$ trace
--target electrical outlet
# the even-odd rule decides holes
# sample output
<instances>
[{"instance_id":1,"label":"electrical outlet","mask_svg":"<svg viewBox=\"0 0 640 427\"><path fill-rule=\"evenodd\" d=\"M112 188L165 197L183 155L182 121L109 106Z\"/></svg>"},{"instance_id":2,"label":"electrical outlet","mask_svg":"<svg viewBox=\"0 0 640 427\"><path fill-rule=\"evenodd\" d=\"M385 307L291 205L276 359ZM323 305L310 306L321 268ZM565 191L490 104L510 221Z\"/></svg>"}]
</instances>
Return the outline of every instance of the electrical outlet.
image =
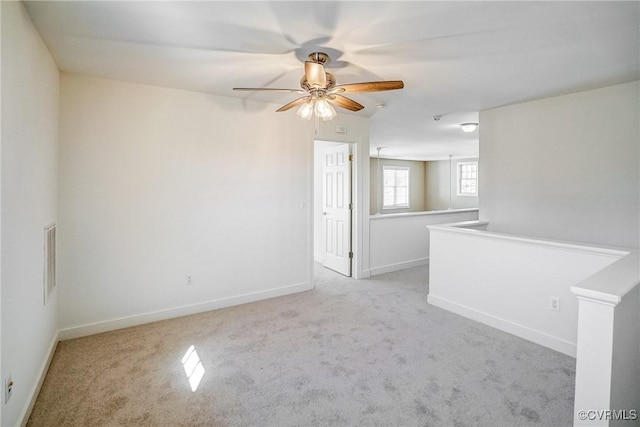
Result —
<instances>
[{"instance_id":1,"label":"electrical outlet","mask_svg":"<svg viewBox=\"0 0 640 427\"><path fill-rule=\"evenodd\" d=\"M187 275L186 278L186 284L187 286L191 286L193 284L192 280L192 276L191 275Z\"/></svg>"},{"instance_id":2,"label":"electrical outlet","mask_svg":"<svg viewBox=\"0 0 640 427\"><path fill-rule=\"evenodd\" d=\"M5 380L5 405L9 401L12 395L14 384L14 383L10 374Z\"/></svg>"},{"instance_id":3,"label":"electrical outlet","mask_svg":"<svg viewBox=\"0 0 640 427\"><path fill-rule=\"evenodd\" d=\"M560 298L556 297L550 297L549 308L550 310L555 311L560 311Z\"/></svg>"}]
</instances>

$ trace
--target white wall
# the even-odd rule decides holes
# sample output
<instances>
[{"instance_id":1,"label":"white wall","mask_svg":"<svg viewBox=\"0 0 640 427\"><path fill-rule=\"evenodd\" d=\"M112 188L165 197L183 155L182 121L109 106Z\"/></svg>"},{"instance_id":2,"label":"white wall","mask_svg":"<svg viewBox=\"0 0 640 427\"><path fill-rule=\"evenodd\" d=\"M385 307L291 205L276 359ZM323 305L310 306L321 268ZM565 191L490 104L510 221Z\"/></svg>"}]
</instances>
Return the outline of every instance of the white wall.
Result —
<instances>
[{"instance_id":1,"label":"white wall","mask_svg":"<svg viewBox=\"0 0 640 427\"><path fill-rule=\"evenodd\" d=\"M496 231L607 245L638 247L640 243L640 193L637 188L640 181L639 82L626 84L503 107L480 112L480 124L480 219L489 221Z\"/></svg>"},{"instance_id":2,"label":"white wall","mask_svg":"<svg viewBox=\"0 0 640 427\"><path fill-rule=\"evenodd\" d=\"M425 166L426 192L426 198L425 202L426 210L443 210L449 208L449 197L451 194L451 209L479 208L479 201L477 196L457 196L457 165L461 162L478 161L478 158L467 158L465 159L452 159L450 169L449 160L433 161L427 161ZM479 162L478 168L482 167Z\"/></svg>"},{"instance_id":3,"label":"white wall","mask_svg":"<svg viewBox=\"0 0 640 427\"><path fill-rule=\"evenodd\" d=\"M313 125L292 114L275 114L271 104L73 75L62 74L60 118L60 209L59 238L60 327L64 338L306 289L311 287L311 213ZM193 285L186 286L186 275L192 276Z\"/></svg>"},{"instance_id":4,"label":"white wall","mask_svg":"<svg viewBox=\"0 0 640 427\"><path fill-rule=\"evenodd\" d=\"M578 303L570 288L625 256L628 252L536 239L525 238L485 231L443 226L430 226L430 261L428 302L438 306L572 356L576 354ZM560 311L554 311L549 309L551 296L560 298Z\"/></svg>"},{"instance_id":5,"label":"white wall","mask_svg":"<svg viewBox=\"0 0 640 427\"><path fill-rule=\"evenodd\" d=\"M2 168L1 164L2 156L2 134L1 130L2 126L2 115L1 100L0 103L0 308L1 310L2 298L2 279L1 281L2 273L2 228L1 224L2 218L2 193L1 189L2 179ZM2 7L0 3L0 83L2 80L2 38ZM0 377L2 374L1 354L2 348L2 317L0 311ZM2 404L0 404L0 425L2 422ZM1 391L0 394L0 402L2 402L4 397Z\"/></svg>"},{"instance_id":6,"label":"white wall","mask_svg":"<svg viewBox=\"0 0 640 427\"><path fill-rule=\"evenodd\" d=\"M425 198L426 198L425 177L425 162L421 161L416 161L381 158L379 164L380 170L387 166L399 166L409 168L409 188L410 192L409 197L409 208L403 209L382 209L382 200L379 201L378 198L382 199L382 193L378 184L381 184L381 178L378 177L378 158L370 158L370 214L383 213L418 212L425 211L426 207Z\"/></svg>"},{"instance_id":7,"label":"white wall","mask_svg":"<svg viewBox=\"0 0 640 427\"><path fill-rule=\"evenodd\" d=\"M1 372L2 385L10 373L15 384L12 399L4 405L4 385L2 389L2 426L14 426L19 424L29 408L41 374L45 368L53 345L57 342L57 294L53 294L45 307L43 303L43 228L56 220L57 176L57 144L59 85L57 68L20 2L1 2L2 18L2 140L1 188L2 214L1 262L2 266L1 289L2 296L1 319Z\"/></svg>"},{"instance_id":8,"label":"white wall","mask_svg":"<svg viewBox=\"0 0 640 427\"><path fill-rule=\"evenodd\" d=\"M370 255L371 275L381 274L428 263L429 259L429 240L428 225L478 220L478 209L468 209L470 210L411 213L383 215L375 215L370 217Z\"/></svg>"}]
</instances>

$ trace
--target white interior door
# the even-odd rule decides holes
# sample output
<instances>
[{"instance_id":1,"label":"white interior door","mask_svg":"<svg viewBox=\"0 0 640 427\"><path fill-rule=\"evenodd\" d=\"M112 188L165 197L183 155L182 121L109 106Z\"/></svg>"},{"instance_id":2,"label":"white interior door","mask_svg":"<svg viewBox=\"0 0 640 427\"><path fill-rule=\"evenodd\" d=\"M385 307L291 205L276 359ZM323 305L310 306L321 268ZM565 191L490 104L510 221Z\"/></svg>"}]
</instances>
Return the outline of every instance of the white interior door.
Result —
<instances>
[{"instance_id":1,"label":"white interior door","mask_svg":"<svg viewBox=\"0 0 640 427\"><path fill-rule=\"evenodd\" d=\"M323 223L325 245L324 266L347 276L351 276L351 261L352 257L351 242L352 211L351 188L351 171L352 159L349 144L340 144L324 149L323 156Z\"/></svg>"}]
</instances>

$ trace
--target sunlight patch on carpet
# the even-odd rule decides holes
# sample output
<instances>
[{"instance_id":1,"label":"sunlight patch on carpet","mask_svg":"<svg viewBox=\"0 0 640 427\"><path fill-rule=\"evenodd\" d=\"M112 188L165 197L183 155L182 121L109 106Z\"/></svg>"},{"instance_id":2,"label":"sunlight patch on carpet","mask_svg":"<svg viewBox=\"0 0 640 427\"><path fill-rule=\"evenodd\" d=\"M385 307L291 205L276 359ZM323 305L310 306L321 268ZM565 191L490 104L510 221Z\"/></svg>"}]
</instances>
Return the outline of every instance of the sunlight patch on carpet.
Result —
<instances>
[{"instance_id":1,"label":"sunlight patch on carpet","mask_svg":"<svg viewBox=\"0 0 640 427\"><path fill-rule=\"evenodd\" d=\"M183 357L181 362L182 364L190 384L192 392L196 391L201 380L204 375L205 370L194 346L195 345L191 345Z\"/></svg>"}]
</instances>

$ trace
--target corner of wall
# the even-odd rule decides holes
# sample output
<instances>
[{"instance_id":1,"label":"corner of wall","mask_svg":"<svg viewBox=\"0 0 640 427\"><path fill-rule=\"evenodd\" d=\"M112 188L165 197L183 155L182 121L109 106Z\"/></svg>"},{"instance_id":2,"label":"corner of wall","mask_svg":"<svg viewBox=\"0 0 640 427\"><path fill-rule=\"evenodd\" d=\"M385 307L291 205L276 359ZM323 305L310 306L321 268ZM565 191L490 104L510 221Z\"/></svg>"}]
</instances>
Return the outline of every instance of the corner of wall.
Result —
<instances>
[{"instance_id":1,"label":"corner of wall","mask_svg":"<svg viewBox=\"0 0 640 427\"><path fill-rule=\"evenodd\" d=\"M1 164L0 168L2 215L2 226L0 241L1 289L0 331L1 371L0 377L3 381L10 373L16 386L10 400L1 407L1 425L13 426L25 423L57 342L57 298L55 293L47 304L43 306L43 245L44 227L57 220L57 162L59 95L59 72L51 55L34 26L22 2L1 2L2 66ZM19 159L20 163L13 161L7 159Z\"/></svg>"}]
</instances>

